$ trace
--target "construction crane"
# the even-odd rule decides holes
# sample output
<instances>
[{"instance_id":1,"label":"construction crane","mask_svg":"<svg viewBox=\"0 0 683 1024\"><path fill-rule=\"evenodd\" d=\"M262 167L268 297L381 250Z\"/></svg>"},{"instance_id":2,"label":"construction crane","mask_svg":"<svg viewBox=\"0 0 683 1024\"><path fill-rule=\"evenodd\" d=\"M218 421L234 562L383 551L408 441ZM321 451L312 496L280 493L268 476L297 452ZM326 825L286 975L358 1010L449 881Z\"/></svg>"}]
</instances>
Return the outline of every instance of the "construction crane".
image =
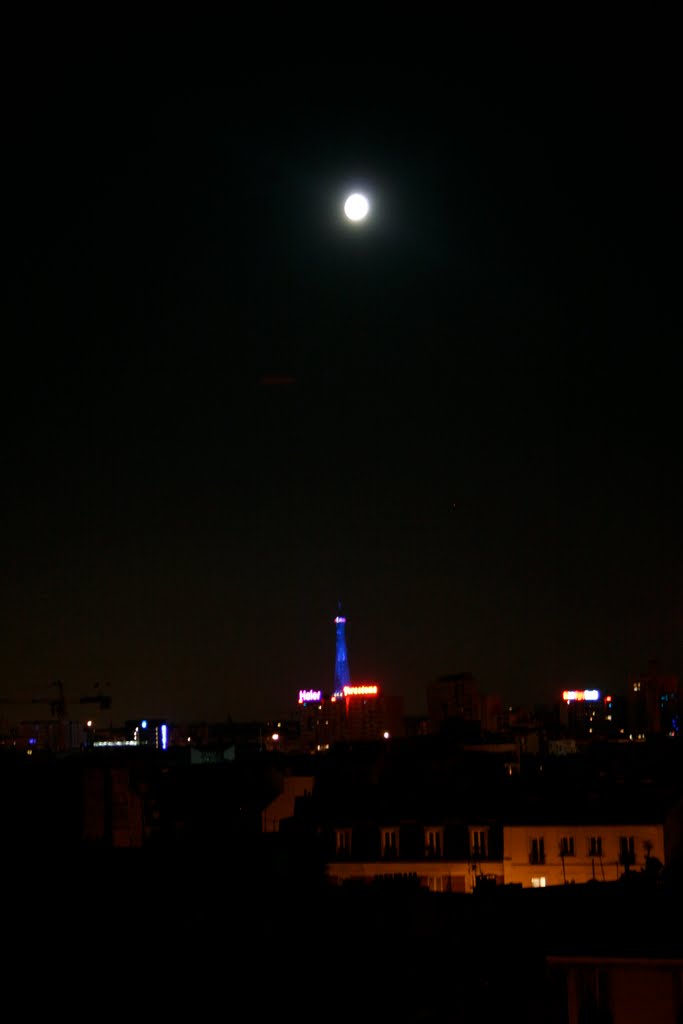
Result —
<instances>
[{"instance_id":1,"label":"construction crane","mask_svg":"<svg viewBox=\"0 0 683 1024\"><path fill-rule=\"evenodd\" d=\"M49 705L51 716L59 720L65 720L67 713L67 704L62 681L57 680L48 685L56 689L57 694L48 696L31 696L12 698L0 697L0 704L23 705L34 704ZM100 708L105 710L111 707L112 700L111 696L100 689L100 684L95 684L95 693L78 697L78 704L97 704Z\"/></svg>"},{"instance_id":2,"label":"construction crane","mask_svg":"<svg viewBox=\"0 0 683 1024\"><path fill-rule=\"evenodd\" d=\"M88 695L82 696L78 698L80 704L97 704L101 710L106 710L111 708L112 700L111 695L102 691L98 682L94 688L98 692Z\"/></svg>"}]
</instances>

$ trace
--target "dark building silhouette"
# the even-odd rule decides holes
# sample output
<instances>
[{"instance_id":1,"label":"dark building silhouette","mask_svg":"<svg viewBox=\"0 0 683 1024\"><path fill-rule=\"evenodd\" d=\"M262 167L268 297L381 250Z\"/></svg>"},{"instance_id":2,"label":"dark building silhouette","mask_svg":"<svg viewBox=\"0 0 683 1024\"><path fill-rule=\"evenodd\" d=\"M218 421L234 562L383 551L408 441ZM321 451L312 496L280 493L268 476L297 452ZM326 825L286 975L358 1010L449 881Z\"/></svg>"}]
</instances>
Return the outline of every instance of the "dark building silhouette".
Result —
<instances>
[{"instance_id":1,"label":"dark building silhouette","mask_svg":"<svg viewBox=\"0 0 683 1024\"><path fill-rule=\"evenodd\" d=\"M681 727L681 709L678 677L674 674L661 672L653 660L645 673L629 675L628 684L628 713L630 733L634 736L644 736L650 734L680 735Z\"/></svg>"}]
</instances>

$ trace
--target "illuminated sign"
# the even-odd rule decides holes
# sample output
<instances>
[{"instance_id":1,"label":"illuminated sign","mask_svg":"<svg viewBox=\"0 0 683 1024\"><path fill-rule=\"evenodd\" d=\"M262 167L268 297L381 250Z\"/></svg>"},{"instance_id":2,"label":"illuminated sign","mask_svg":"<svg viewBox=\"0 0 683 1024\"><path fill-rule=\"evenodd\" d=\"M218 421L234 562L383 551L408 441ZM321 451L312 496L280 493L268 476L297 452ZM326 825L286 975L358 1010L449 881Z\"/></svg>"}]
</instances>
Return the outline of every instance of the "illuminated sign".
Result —
<instances>
[{"instance_id":1,"label":"illuminated sign","mask_svg":"<svg viewBox=\"0 0 683 1024\"><path fill-rule=\"evenodd\" d=\"M597 690L564 690L561 698L568 703L574 701L598 701L600 698L600 692Z\"/></svg>"},{"instance_id":2,"label":"illuminated sign","mask_svg":"<svg viewBox=\"0 0 683 1024\"><path fill-rule=\"evenodd\" d=\"M343 693L345 697L356 696L378 696L379 692L379 687L375 684L364 684L360 685L346 685L343 689Z\"/></svg>"},{"instance_id":3,"label":"illuminated sign","mask_svg":"<svg viewBox=\"0 0 683 1024\"><path fill-rule=\"evenodd\" d=\"M309 689L299 691L298 703L315 702L321 701L322 697L322 690L317 690Z\"/></svg>"}]
</instances>

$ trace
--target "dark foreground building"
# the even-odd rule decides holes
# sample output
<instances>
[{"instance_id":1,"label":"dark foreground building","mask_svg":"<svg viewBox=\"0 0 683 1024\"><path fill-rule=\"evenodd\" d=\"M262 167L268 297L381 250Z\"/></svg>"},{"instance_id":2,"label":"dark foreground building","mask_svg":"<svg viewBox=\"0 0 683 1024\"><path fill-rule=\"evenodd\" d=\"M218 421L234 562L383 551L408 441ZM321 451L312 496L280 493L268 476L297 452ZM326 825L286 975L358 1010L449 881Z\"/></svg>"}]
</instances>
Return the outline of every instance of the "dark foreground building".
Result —
<instances>
[{"instance_id":1,"label":"dark foreground building","mask_svg":"<svg viewBox=\"0 0 683 1024\"><path fill-rule=\"evenodd\" d=\"M339 798L356 793L354 814L392 810L391 822L420 807L429 795L431 832L443 795L461 815L474 803L479 827L485 795L491 842L504 837L494 797L526 783L506 775L504 759L430 742L428 757L410 743L393 758L386 745L339 752L318 773L314 757L293 762L268 756L217 764L193 764L189 757L150 751L4 763L2 775L6 1000L29 1000L32 1014L51 1013L66 1002L97 1009L133 1000L136 1014L239 1015L256 1019L320 1017L329 1022L436 1022L472 1020L482 1024L518 1019L528 1024L586 1024L590 1019L631 1024L637 996L627 997L630 983L657 1012L647 1024L681 1024L681 862L673 857L666 871L625 864L620 878L550 885L540 888L495 883L477 885L469 892L429 891L410 873L384 871L360 884L329 885L327 837L306 809L339 810ZM562 776L572 790L612 772L601 756L585 780L579 762ZM647 761L648 784L664 791L675 764L668 759L659 770ZM419 831L422 864L442 856ZM468 861L471 817L462 818L463 857ZM630 763L618 760L618 786L636 784L620 778ZM506 852L492 843L486 854L499 860ZM555 776L543 787L555 795L561 780ZM291 812L267 813L286 802L291 793ZM531 779L529 793L534 801L543 790ZM477 865L486 858L478 836Z\"/></svg>"}]
</instances>

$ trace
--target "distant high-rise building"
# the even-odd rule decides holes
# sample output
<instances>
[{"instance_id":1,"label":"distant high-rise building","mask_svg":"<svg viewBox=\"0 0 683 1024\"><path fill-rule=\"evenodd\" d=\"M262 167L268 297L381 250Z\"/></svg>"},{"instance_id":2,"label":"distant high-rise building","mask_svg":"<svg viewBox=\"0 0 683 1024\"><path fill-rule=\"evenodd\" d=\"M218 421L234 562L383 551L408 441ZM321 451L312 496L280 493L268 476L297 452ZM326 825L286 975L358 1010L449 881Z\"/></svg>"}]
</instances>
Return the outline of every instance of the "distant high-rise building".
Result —
<instances>
[{"instance_id":1,"label":"distant high-rise building","mask_svg":"<svg viewBox=\"0 0 683 1024\"><path fill-rule=\"evenodd\" d=\"M439 677L427 685L427 709L431 732L438 733L450 728L457 723L465 723L481 728L481 701L476 681L470 672L463 672L456 674Z\"/></svg>"},{"instance_id":2,"label":"distant high-rise building","mask_svg":"<svg viewBox=\"0 0 683 1024\"><path fill-rule=\"evenodd\" d=\"M334 686L334 695L342 695L344 687L350 685L351 682L346 643L345 632L346 619L341 612L341 603L340 601L337 615L334 620L336 628L336 652Z\"/></svg>"},{"instance_id":3,"label":"distant high-rise building","mask_svg":"<svg viewBox=\"0 0 683 1024\"><path fill-rule=\"evenodd\" d=\"M308 753L327 749L333 744L344 742L371 741L401 737L405 736L405 711L403 698L384 694L379 683L370 681L365 683L347 684L339 695L325 696L320 691L302 690L299 694L297 716L299 724L298 748Z\"/></svg>"},{"instance_id":4,"label":"distant high-rise building","mask_svg":"<svg viewBox=\"0 0 683 1024\"><path fill-rule=\"evenodd\" d=\"M562 700L559 710L559 719L562 729L573 739L586 739L603 735L605 720L605 699L598 689L562 690Z\"/></svg>"},{"instance_id":5,"label":"distant high-rise building","mask_svg":"<svg viewBox=\"0 0 683 1024\"><path fill-rule=\"evenodd\" d=\"M672 736L680 736L680 702L679 679L675 674L661 672L655 661L651 661L647 671L638 675L630 675L628 683L629 726L633 735L654 734L662 734Z\"/></svg>"}]
</instances>

